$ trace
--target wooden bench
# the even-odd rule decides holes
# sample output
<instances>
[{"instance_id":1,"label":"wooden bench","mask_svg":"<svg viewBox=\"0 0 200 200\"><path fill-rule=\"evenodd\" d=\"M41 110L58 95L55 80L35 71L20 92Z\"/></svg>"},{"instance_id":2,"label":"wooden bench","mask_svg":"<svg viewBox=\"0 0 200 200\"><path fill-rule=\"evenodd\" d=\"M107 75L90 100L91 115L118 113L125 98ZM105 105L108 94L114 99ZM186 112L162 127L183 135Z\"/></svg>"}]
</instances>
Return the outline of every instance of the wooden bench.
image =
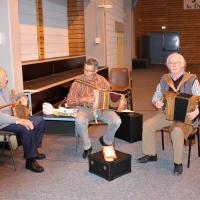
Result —
<instances>
[{"instance_id":1,"label":"wooden bench","mask_svg":"<svg viewBox=\"0 0 200 200\"><path fill-rule=\"evenodd\" d=\"M85 56L74 56L76 57L71 57L51 59L39 61L28 62L24 62L22 68L23 71L24 89L25 94L28 96L30 104L32 106L31 110L33 114L41 111L43 102L48 102L54 104L60 101L66 97L69 91L70 86L75 79L83 73L83 69L85 60ZM98 68L98 73L108 79L108 68L103 66Z\"/></svg>"}]
</instances>

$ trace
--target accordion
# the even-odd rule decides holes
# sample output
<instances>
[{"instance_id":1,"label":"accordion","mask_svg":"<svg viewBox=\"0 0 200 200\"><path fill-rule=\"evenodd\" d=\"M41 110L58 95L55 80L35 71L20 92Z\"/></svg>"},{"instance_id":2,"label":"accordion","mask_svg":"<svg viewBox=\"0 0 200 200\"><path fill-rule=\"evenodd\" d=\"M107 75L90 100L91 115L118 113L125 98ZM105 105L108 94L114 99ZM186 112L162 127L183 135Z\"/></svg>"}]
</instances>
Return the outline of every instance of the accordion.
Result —
<instances>
[{"instance_id":1,"label":"accordion","mask_svg":"<svg viewBox=\"0 0 200 200\"><path fill-rule=\"evenodd\" d=\"M125 95L119 93L106 90L103 90L85 81L78 79L75 80L75 81L82 84L86 85L94 89L93 93L95 98L95 102L93 104L85 102L84 101L83 106L91 107L92 108L97 109L106 110L110 109L117 110L117 112L121 112L123 108L123 103L125 99Z\"/></svg>"},{"instance_id":2,"label":"accordion","mask_svg":"<svg viewBox=\"0 0 200 200\"><path fill-rule=\"evenodd\" d=\"M164 104L166 116L166 119L169 120L179 121L184 123L191 126L193 121L188 118L187 115L190 112L194 111L198 102L200 98L199 96L195 96L183 93L165 92L164 97Z\"/></svg>"},{"instance_id":3,"label":"accordion","mask_svg":"<svg viewBox=\"0 0 200 200\"><path fill-rule=\"evenodd\" d=\"M100 109L105 110L110 109L117 110L119 112L123 111L122 110L122 103L125 99L125 95L114 92L106 91L94 90L95 101L93 106L94 106L95 109Z\"/></svg>"},{"instance_id":4,"label":"accordion","mask_svg":"<svg viewBox=\"0 0 200 200\"><path fill-rule=\"evenodd\" d=\"M12 107L13 115L16 117L23 119L28 119L28 118L30 115L30 111L27 104L27 106L22 105L21 102L16 102L18 103L14 103Z\"/></svg>"}]
</instances>

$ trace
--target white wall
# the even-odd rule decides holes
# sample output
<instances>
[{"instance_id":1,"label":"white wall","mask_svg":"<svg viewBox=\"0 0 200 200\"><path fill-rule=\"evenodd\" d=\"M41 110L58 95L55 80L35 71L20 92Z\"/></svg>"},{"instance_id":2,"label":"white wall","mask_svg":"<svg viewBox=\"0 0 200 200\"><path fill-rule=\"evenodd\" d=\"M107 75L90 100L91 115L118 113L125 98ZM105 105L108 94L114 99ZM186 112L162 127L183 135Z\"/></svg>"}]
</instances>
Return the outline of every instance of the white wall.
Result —
<instances>
[{"instance_id":1,"label":"white wall","mask_svg":"<svg viewBox=\"0 0 200 200\"><path fill-rule=\"evenodd\" d=\"M131 68L132 53L133 35L132 13L131 6L132 1L130 0L85 0L85 38L86 54L86 58L91 56L97 58L101 65L106 65L111 68L117 66L117 35L115 29L115 23L116 21L124 24L124 50L125 48L124 55L124 59L125 63L124 63L126 67ZM98 8L98 5L102 5L105 4L114 6L110 9L102 8ZM94 40L96 36L101 39L101 44L95 44Z\"/></svg>"},{"instance_id":2,"label":"white wall","mask_svg":"<svg viewBox=\"0 0 200 200\"><path fill-rule=\"evenodd\" d=\"M36 4L35 0L19 0L19 12L20 32L20 36L21 42L20 40L21 47L21 51L22 61L31 60L35 60L39 58L38 53L38 49L37 32L37 28L36 9Z\"/></svg>"},{"instance_id":3,"label":"white wall","mask_svg":"<svg viewBox=\"0 0 200 200\"><path fill-rule=\"evenodd\" d=\"M9 81L8 87L16 89L17 92L23 90L22 70L21 67L21 58L20 51L21 53L20 44L20 34L19 30L18 9L18 1L8 0L0 0L0 32L2 36L2 41L0 45L0 65L4 67L6 70L8 75Z\"/></svg>"},{"instance_id":4,"label":"white wall","mask_svg":"<svg viewBox=\"0 0 200 200\"><path fill-rule=\"evenodd\" d=\"M43 7L44 27L44 40L45 58L59 57L64 56L69 56L69 49L68 30L68 26L67 5L67 1L65 0L43 0Z\"/></svg>"},{"instance_id":5,"label":"white wall","mask_svg":"<svg viewBox=\"0 0 200 200\"><path fill-rule=\"evenodd\" d=\"M92 1L88 0L84 0L84 13L85 33L85 46L86 56L87 58L92 57L96 58L98 60L99 64L100 65L105 66L106 64L105 51L105 38L104 19L104 9L96 7L100 4L103 4L103 0L96 0ZM97 36L100 40L100 43L98 44L95 43L95 39Z\"/></svg>"},{"instance_id":6,"label":"white wall","mask_svg":"<svg viewBox=\"0 0 200 200\"><path fill-rule=\"evenodd\" d=\"M67 0L43 0L43 16L44 22L43 20L44 26L44 52L45 58L59 57L64 56L69 56L68 26L67 5ZM22 57L22 61L35 60L39 59L38 50L37 29L36 8L36 4L35 0L19 0L19 14L20 26Z\"/></svg>"},{"instance_id":7,"label":"white wall","mask_svg":"<svg viewBox=\"0 0 200 200\"><path fill-rule=\"evenodd\" d=\"M110 9L105 9L106 13L106 40L107 58L107 65L110 67L116 67L117 65L117 35L115 29L115 23L116 21L122 23L124 23L124 15L125 17L124 8L124 0L117 1L115 0L106 0L105 2L106 4L110 4L114 7Z\"/></svg>"}]
</instances>

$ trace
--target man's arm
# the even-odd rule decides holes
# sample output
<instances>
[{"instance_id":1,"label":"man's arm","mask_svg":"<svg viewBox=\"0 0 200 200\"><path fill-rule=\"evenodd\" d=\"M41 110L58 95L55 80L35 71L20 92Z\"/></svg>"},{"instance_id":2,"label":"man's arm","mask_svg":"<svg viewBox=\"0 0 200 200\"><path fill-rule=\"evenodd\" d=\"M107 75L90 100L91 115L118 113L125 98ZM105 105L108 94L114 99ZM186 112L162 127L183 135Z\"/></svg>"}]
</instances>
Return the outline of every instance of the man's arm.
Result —
<instances>
[{"instance_id":1,"label":"man's arm","mask_svg":"<svg viewBox=\"0 0 200 200\"><path fill-rule=\"evenodd\" d=\"M163 99L163 95L161 91L161 88L160 83L159 83L156 88L156 92L155 90L153 97L152 98L152 103L158 108L160 108L164 105L162 99Z\"/></svg>"},{"instance_id":2,"label":"man's arm","mask_svg":"<svg viewBox=\"0 0 200 200\"><path fill-rule=\"evenodd\" d=\"M17 119L17 118L6 113L3 113L1 110L0 112L0 123L5 124L11 124L16 123Z\"/></svg>"},{"instance_id":3,"label":"man's arm","mask_svg":"<svg viewBox=\"0 0 200 200\"><path fill-rule=\"evenodd\" d=\"M80 102L79 88L80 86L77 82L73 82L70 88L70 90L67 96L66 103L69 107L70 106L78 105Z\"/></svg>"},{"instance_id":4,"label":"man's arm","mask_svg":"<svg viewBox=\"0 0 200 200\"><path fill-rule=\"evenodd\" d=\"M187 114L190 119L192 120L198 117L199 119L200 117L200 111L199 113L200 107L200 100L198 103L198 106L195 107L197 108L193 111ZM199 81L196 79L193 84L192 89L192 94L198 96L200 96L200 88Z\"/></svg>"}]
</instances>

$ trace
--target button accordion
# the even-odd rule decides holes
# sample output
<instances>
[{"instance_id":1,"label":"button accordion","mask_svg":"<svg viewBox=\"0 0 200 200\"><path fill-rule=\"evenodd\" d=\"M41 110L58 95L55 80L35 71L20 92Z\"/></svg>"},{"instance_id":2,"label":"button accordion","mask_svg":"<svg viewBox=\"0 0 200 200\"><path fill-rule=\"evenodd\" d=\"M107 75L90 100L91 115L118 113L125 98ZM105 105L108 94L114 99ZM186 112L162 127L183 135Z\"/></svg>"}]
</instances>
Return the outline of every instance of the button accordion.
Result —
<instances>
[{"instance_id":1,"label":"button accordion","mask_svg":"<svg viewBox=\"0 0 200 200\"><path fill-rule=\"evenodd\" d=\"M93 108L99 110L97 109L106 110L111 109L116 110L119 112L123 111L122 110L123 103L125 99L125 95L119 93L106 90L103 90L85 81L78 79L75 80L75 81L82 84L86 85L93 88L94 89L93 93L94 91L95 102L92 104L85 102L87 103L84 103L85 106Z\"/></svg>"},{"instance_id":2,"label":"button accordion","mask_svg":"<svg viewBox=\"0 0 200 200\"><path fill-rule=\"evenodd\" d=\"M188 118L187 115L190 112L194 111L198 102L200 99L200 97L183 93L167 92L165 92L164 97L164 105L165 109L166 117L167 120L180 121L191 126L193 121Z\"/></svg>"}]
</instances>

